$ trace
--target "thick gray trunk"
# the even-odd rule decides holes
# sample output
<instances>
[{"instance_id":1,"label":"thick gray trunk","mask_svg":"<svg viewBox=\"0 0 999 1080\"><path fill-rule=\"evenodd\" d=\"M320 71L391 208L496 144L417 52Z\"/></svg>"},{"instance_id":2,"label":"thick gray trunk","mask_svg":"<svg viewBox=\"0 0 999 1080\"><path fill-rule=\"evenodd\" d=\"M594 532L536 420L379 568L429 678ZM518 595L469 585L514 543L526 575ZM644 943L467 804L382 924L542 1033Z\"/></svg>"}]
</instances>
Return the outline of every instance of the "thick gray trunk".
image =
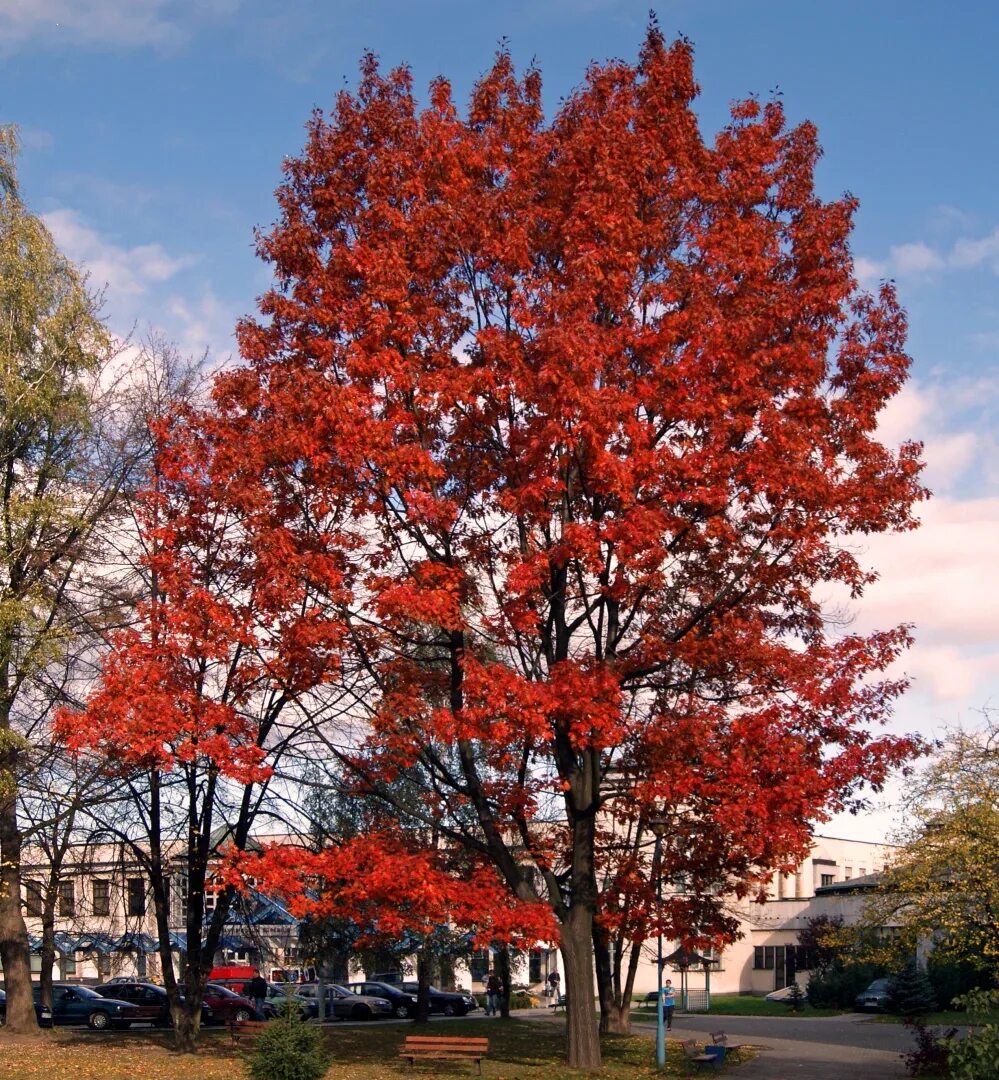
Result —
<instances>
[{"instance_id":1,"label":"thick gray trunk","mask_svg":"<svg viewBox=\"0 0 999 1080\"><path fill-rule=\"evenodd\" d=\"M574 904L570 910L568 920L562 925L560 946L565 968L565 984L567 1027L567 1062L570 1067L595 1072L601 1068L601 1053L593 984L594 962L592 939L593 912L588 906Z\"/></svg>"},{"instance_id":2,"label":"thick gray trunk","mask_svg":"<svg viewBox=\"0 0 999 1080\"><path fill-rule=\"evenodd\" d=\"M38 1030L32 994L29 947L26 926L21 911L21 838L16 815L16 784L14 767L3 767L5 763L0 760L0 960L2 964L7 998L6 1030L12 1034L33 1032Z\"/></svg>"}]
</instances>

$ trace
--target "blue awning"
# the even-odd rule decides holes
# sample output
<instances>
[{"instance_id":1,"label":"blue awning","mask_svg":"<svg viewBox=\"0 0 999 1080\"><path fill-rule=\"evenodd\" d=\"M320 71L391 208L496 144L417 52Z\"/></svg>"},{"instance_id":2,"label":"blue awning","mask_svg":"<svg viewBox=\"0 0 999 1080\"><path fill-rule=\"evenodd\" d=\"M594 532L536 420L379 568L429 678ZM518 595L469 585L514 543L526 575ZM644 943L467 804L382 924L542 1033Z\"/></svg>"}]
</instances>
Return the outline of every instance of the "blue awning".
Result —
<instances>
[{"instance_id":1,"label":"blue awning","mask_svg":"<svg viewBox=\"0 0 999 1080\"><path fill-rule=\"evenodd\" d=\"M82 952L97 952L105 955L116 951L117 941L109 934L97 932L89 934L83 934L76 941L76 950Z\"/></svg>"},{"instance_id":2,"label":"blue awning","mask_svg":"<svg viewBox=\"0 0 999 1080\"><path fill-rule=\"evenodd\" d=\"M153 953L159 950L158 942L145 933L130 932L122 935L115 943L116 951L130 952Z\"/></svg>"},{"instance_id":3,"label":"blue awning","mask_svg":"<svg viewBox=\"0 0 999 1080\"><path fill-rule=\"evenodd\" d=\"M64 956L72 955L77 950L77 937L61 930L54 934L54 942L55 950L60 954Z\"/></svg>"},{"instance_id":4,"label":"blue awning","mask_svg":"<svg viewBox=\"0 0 999 1080\"><path fill-rule=\"evenodd\" d=\"M219 940L218 948L231 951L247 951L254 948L254 944L237 935L222 935Z\"/></svg>"},{"instance_id":5,"label":"blue awning","mask_svg":"<svg viewBox=\"0 0 999 1080\"><path fill-rule=\"evenodd\" d=\"M168 940L171 948L183 952L187 952L187 936L186 932L174 931L170 931Z\"/></svg>"}]
</instances>

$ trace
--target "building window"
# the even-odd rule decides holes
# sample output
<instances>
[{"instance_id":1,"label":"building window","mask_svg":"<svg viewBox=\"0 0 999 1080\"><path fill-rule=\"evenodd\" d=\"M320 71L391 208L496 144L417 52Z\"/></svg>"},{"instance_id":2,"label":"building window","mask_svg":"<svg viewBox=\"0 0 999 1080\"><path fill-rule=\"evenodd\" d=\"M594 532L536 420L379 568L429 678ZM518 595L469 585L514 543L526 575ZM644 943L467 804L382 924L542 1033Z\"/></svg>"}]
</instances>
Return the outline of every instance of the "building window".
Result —
<instances>
[{"instance_id":1,"label":"building window","mask_svg":"<svg viewBox=\"0 0 999 1080\"><path fill-rule=\"evenodd\" d=\"M859 874L862 878L864 876L868 873L867 872L866 868L860 866L859 870Z\"/></svg>"},{"instance_id":2,"label":"building window","mask_svg":"<svg viewBox=\"0 0 999 1080\"><path fill-rule=\"evenodd\" d=\"M102 953L98 953L96 959L98 976L108 976L111 974L111 964L109 955Z\"/></svg>"},{"instance_id":3,"label":"building window","mask_svg":"<svg viewBox=\"0 0 999 1080\"><path fill-rule=\"evenodd\" d=\"M43 895L42 884L37 881L28 880L24 882L25 892L25 910L27 915L32 916L41 916L43 913Z\"/></svg>"},{"instance_id":4,"label":"building window","mask_svg":"<svg viewBox=\"0 0 999 1080\"><path fill-rule=\"evenodd\" d=\"M820 883L821 887L831 886L834 882L834 875L830 874L822 874L820 877Z\"/></svg>"},{"instance_id":5,"label":"building window","mask_svg":"<svg viewBox=\"0 0 999 1080\"><path fill-rule=\"evenodd\" d=\"M169 893L171 898L169 909L171 917L175 920L174 925L186 925L188 912L187 895L188 878L185 874L178 873L171 875Z\"/></svg>"},{"instance_id":6,"label":"building window","mask_svg":"<svg viewBox=\"0 0 999 1080\"><path fill-rule=\"evenodd\" d=\"M539 949L533 949L529 954L529 974L528 981L532 984L541 982L543 977L542 969L543 963L543 951Z\"/></svg>"},{"instance_id":7,"label":"building window","mask_svg":"<svg viewBox=\"0 0 999 1080\"><path fill-rule=\"evenodd\" d=\"M773 970L775 965L775 947L771 946L758 946L754 948L754 968L758 970Z\"/></svg>"},{"instance_id":8,"label":"building window","mask_svg":"<svg viewBox=\"0 0 999 1080\"><path fill-rule=\"evenodd\" d=\"M470 974L473 981L484 982L489 966L490 957L488 948L480 950L476 950L472 955L470 962Z\"/></svg>"},{"instance_id":9,"label":"building window","mask_svg":"<svg viewBox=\"0 0 999 1080\"><path fill-rule=\"evenodd\" d=\"M127 880L128 900L128 916L143 916L146 912L146 899L145 884L143 878L131 878Z\"/></svg>"},{"instance_id":10,"label":"building window","mask_svg":"<svg viewBox=\"0 0 999 1080\"><path fill-rule=\"evenodd\" d=\"M844 880L848 881L852 879L853 873L852 867L845 867L844 872Z\"/></svg>"},{"instance_id":11,"label":"building window","mask_svg":"<svg viewBox=\"0 0 999 1080\"><path fill-rule=\"evenodd\" d=\"M106 916L110 915L110 884L107 880L94 879L92 883L92 900L93 914L96 916Z\"/></svg>"},{"instance_id":12,"label":"building window","mask_svg":"<svg viewBox=\"0 0 999 1080\"><path fill-rule=\"evenodd\" d=\"M76 915L75 896L75 885L72 879L60 881L59 886L59 916L65 916L72 917Z\"/></svg>"}]
</instances>

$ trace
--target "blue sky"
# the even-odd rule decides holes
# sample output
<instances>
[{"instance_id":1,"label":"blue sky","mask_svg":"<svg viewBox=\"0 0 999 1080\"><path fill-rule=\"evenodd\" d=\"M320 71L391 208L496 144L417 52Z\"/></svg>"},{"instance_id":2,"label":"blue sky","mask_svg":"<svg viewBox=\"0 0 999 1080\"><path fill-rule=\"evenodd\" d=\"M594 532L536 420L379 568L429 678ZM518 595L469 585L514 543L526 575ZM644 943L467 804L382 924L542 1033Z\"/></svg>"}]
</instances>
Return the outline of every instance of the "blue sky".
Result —
<instances>
[{"instance_id":1,"label":"blue sky","mask_svg":"<svg viewBox=\"0 0 999 1080\"><path fill-rule=\"evenodd\" d=\"M310 110L329 106L337 89L354 84L362 49L372 48L386 65L408 62L421 89L438 72L449 76L461 101L504 37L521 67L535 59L543 72L549 109L579 81L589 61L637 55L650 3L609 0L514 0L492 4L389 0L0 0L0 120L22 128L21 179L26 199L46 220L66 253L89 268L94 286L106 286L106 314L117 333L156 326L188 352L210 351L217 362L232 353L231 327L269 280L253 254L252 229L271 222L282 157L299 152ZM825 150L819 173L821 191L831 198L848 188L862 200L853 249L867 281L894 276L910 315L913 380L885 419L885 437L926 439L929 480L937 496L924 510L924 528L912 536L870 542L884 576L855 614L860 628L911 619L918 625L918 644L903 664L916 683L899 711L896 727L931 732L944 723L980 724L977 709L999 700L999 572L994 554L999 524L999 456L995 454L999 385L999 64L999 5L985 2L742 2L738 0L663 0L656 10L666 35L683 32L695 45L703 127L717 130L732 99L780 90L790 117L815 121ZM848 820L835 823L840 833L870 837L870 826Z\"/></svg>"}]
</instances>

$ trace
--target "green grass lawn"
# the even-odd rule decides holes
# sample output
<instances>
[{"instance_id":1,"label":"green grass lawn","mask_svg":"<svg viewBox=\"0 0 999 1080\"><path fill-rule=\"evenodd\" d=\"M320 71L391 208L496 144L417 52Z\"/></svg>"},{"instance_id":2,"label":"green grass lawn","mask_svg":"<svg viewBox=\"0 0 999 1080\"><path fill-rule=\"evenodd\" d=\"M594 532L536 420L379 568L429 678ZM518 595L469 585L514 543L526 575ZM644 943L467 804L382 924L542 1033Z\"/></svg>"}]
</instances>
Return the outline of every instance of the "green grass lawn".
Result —
<instances>
[{"instance_id":1,"label":"green grass lawn","mask_svg":"<svg viewBox=\"0 0 999 1080\"><path fill-rule=\"evenodd\" d=\"M830 1008L817 1009L805 1004L798 1013L792 1013L788 1005L784 1003L768 1001L763 997L735 994L717 995L711 994L711 1007L707 1015L730 1016L797 1017L813 1017L841 1015L845 1010ZM632 1009L631 1016L633 1021L642 1020L655 1022L656 1014L655 1008L643 1008Z\"/></svg>"},{"instance_id":2,"label":"green grass lawn","mask_svg":"<svg viewBox=\"0 0 999 1080\"><path fill-rule=\"evenodd\" d=\"M474 1065L460 1062L430 1062L410 1068L397 1054L407 1034L432 1034L490 1038L490 1053L483 1063L483 1076L495 1080L580 1080L588 1075L613 1080L658 1076L677 1077L688 1075L678 1041L667 1043L667 1070L661 1074L655 1068L654 1041L646 1035L608 1037L603 1040L604 1067L598 1074L583 1074L564 1066L565 1021L481 1019L453 1023L437 1022L422 1028L409 1023L371 1026L330 1026L323 1033L331 1058L328 1080L432 1080L438 1077L467 1077L475 1075ZM0 1030L0 1080L134 1080L138 1076L145 1080L245 1080L244 1053L232 1048L227 1031L209 1030L203 1034L200 1053L194 1058L178 1055L170 1049L170 1033L147 1031L96 1034L58 1029L30 1039L7 1036ZM731 1055L734 1064L748 1056L745 1052Z\"/></svg>"}]
</instances>

